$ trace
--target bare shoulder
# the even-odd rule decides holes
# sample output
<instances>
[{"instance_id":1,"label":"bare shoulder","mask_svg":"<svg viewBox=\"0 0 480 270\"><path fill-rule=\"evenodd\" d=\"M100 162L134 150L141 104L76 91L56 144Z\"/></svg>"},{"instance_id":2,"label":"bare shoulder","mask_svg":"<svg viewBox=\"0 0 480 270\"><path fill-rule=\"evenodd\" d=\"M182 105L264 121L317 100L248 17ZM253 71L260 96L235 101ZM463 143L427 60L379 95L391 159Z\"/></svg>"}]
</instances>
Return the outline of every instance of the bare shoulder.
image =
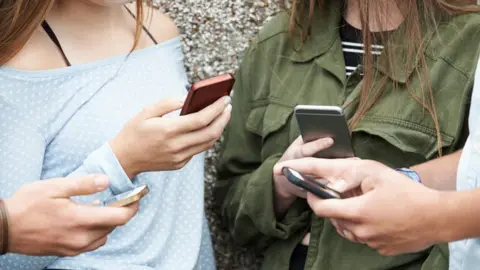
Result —
<instances>
[{"instance_id":1,"label":"bare shoulder","mask_svg":"<svg viewBox=\"0 0 480 270\"><path fill-rule=\"evenodd\" d=\"M179 36L179 31L177 27L171 18L159 10L152 8L145 8L144 24L145 26L153 36L159 43L166 41ZM136 11L136 6L134 2L133 4L129 4L128 8L133 11Z\"/></svg>"},{"instance_id":2,"label":"bare shoulder","mask_svg":"<svg viewBox=\"0 0 480 270\"><path fill-rule=\"evenodd\" d=\"M151 19L146 26L152 34L159 42L168 40L176 37L180 35L178 28L170 17L158 10L153 10L152 14Z\"/></svg>"}]
</instances>

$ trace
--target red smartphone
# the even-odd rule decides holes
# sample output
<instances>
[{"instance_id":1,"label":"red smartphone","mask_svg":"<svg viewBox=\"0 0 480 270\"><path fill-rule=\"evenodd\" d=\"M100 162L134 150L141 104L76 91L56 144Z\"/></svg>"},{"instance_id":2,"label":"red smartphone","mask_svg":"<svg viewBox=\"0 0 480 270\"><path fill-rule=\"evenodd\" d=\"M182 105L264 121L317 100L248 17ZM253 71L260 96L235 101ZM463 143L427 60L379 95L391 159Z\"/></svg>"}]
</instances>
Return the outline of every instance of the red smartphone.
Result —
<instances>
[{"instance_id":1,"label":"red smartphone","mask_svg":"<svg viewBox=\"0 0 480 270\"><path fill-rule=\"evenodd\" d=\"M232 74L224 74L208 79L204 80L194 84L191 88L188 94L183 107L180 115L185 115L197 112L212 104L223 96L227 96L231 93L235 80Z\"/></svg>"}]
</instances>

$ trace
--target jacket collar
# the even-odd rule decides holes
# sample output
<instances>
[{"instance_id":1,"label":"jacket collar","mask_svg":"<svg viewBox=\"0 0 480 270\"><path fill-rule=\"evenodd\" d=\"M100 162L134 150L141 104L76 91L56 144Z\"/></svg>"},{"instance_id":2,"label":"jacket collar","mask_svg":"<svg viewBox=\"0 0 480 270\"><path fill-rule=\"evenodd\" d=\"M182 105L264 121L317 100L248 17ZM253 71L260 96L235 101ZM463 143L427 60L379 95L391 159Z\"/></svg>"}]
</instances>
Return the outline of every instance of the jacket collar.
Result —
<instances>
[{"instance_id":1,"label":"jacket collar","mask_svg":"<svg viewBox=\"0 0 480 270\"><path fill-rule=\"evenodd\" d=\"M313 20L313 25L311 35L302 45L300 30L295 31L291 40L291 45L295 48L289 57L293 62L302 63L308 62L318 57L330 53L334 58L334 62L340 60L344 61L343 58L336 55L341 49L335 47L341 46L339 31L339 25L343 15L343 1L336 0L326 1L326 7L321 9L317 6ZM390 49L395 51L391 53L394 57L392 66L387 60L387 51L377 60L375 67L379 72L384 74L394 81L401 83L405 83L415 70L419 63L420 58L418 53L413 54L415 58L409 60L408 67L406 57L408 50L407 45L400 45ZM342 80L345 76L338 74L339 70L337 65L334 67L326 68L330 69ZM338 65L343 66L344 73L344 62ZM431 37L432 31L426 36ZM401 35L398 33L394 32L393 34Z\"/></svg>"},{"instance_id":2,"label":"jacket collar","mask_svg":"<svg viewBox=\"0 0 480 270\"><path fill-rule=\"evenodd\" d=\"M311 36L302 44L301 39L301 31L297 28L293 34L291 39L294 49L290 57L292 61L301 63L309 61L328 52L337 39L339 39L339 34L338 27L342 17L343 1L336 0L328 1L327 2L328 7L322 9L318 7L315 9L312 24ZM305 19L300 23L305 26L307 23L308 18L303 18Z\"/></svg>"}]
</instances>

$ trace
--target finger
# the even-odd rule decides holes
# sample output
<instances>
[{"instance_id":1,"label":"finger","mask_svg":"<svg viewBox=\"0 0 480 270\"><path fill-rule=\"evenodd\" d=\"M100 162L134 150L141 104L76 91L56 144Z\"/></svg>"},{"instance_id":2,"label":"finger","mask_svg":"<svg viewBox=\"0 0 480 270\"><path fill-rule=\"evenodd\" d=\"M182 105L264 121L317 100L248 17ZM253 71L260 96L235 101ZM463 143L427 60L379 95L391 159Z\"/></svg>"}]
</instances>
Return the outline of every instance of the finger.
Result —
<instances>
[{"instance_id":1,"label":"finger","mask_svg":"<svg viewBox=\"0 0 480 270\"><path fill-rule=\"evenodd\" d=\"M337 225L339 230L343 232L347 231L347 232L351 233L351 236L349 236L345 237L349 240L353 238L355 242L365 244L367 240L371 240L363 237L366 237L365 233L364 224L358 222L354 222L347 220L337 220Z\"/></svg>"},{"instance_id":2,"label":"finger","mask_svg":"<svg viewBox=\"0 0 480 270\"><path fill-rule=\"evenodd\" d=\"M397 247L393 247L386 245L388 246L380 247L382 248L377 248L378 253L381 255L386 257L399 255L402 254L409 253L409 251L405 250L401 250L401 249Z\"/></svg>"},{"instance_id":3,"label":"finger","mask_svg":"<svg viewBox=\"0 0 480 270\"><path fill-rule=\"evenodd\" d=\"M339 220L334 218L331 218L329 219L333 226L338 230L342 231L345 228L342 228L339 224Z\"/></svg>"},{"instance_id":4,"label":"finger","mask_svg":"<svg viewBox=\"0 0 480 270\"><path fill-rule=\"evenodd\" d=\"M293 143L291 144L289 148L292 147L298 147L304 144L304 142L302 136L298 136L300 137L297 137Z\"/></svg>"},{"instance_id":5,"label":"finger","mask_svg":"<svg viewBox=\"0 0 480 270\"><path fill-rule=\"evenodd\" d=\"M300 147L300 146L304 144L304 142L302 136L299 136L292 142L288 148L285 153L292 151L294 151L291 149L296 149ZM279 162L283 162L291 159L287 156L283 156L279 161Z\"/></svg>"},{"instance_id":6,"label":"finger","mask_svg":"<svg viewBox=\"0 0 480 270\"><path fill-rule=\"evenodd\" d=\"M231 104L231 98L228 96L226 96L221 98L211 105L204 109L196 113L191 114L183 116L180 116L181 125L178 125L178 133L184 133L191 132L197 130L202 129L208 126L217 118L224 112L227 106Z\"/></svg>"},{"instance_id":7,"label":"finger","mask_svg":"<svg viewBox=\"0 0 480 270\"><path fill-rule=\"evenodd\" d=\"M104 231L106 232L101 234L104 235L98 239L84 249L83 252L86 252L93 251L105 245L108 239L108 234L112 231Z\"/></svg>"},{"instance_id":8,"label":"finger","mask_svg":"<svg viewBox=\"0 0 480 270\"><path fill-rule=\"evenodd\" d=\"M408 184L412 183L410 179L406 176L392 169L382 165L378 165L378 168L376 168L376 173L373 175L368 175L363 181L361 187L362 192L365 193L372 191L380 186L392 183L392 179L393 180L398 183L398 181L405 180Z\"/></svg>"},{"instance_id":9,"label":"finger","mask_svg":"<svg viewBox=\"0 0 480 270\"><path fill-rule=\"evenodd\" d=\"M184 157L184 163L189 160L194 156L205 151L209 149L214 145L217 140L216 139L199 145L196 145L184 150L185 151L180 154Z\"/></svg>"},{"instance_id":10,"label":"finger","mask_svg":"<svg viewBox=\"0 0 480 270\"><path fill-rule=\"evenodd\" d=\"M176 163L177 167L172 169L173 170L179 169L184 167L191 159L192 157L209 149L213 147L215 143L219 139L215 139L211 141L210 141L200 144L188 147L178 154L182 159Z\"/></svg>"},{"instance_id":11,"label":"finger","mask_svg":"<svg viewBox=\"0 0 480 270\"><path fill-rule=\"evenodd\" d=\"M281 162L275 166L274 171L275 175L282 175L282 170L284 167L288 167L300 172L304 174L311 175L316 178L322 178L327 179L334 178L350 167L355 165L358 160L344 159L323 159L307 157L308 158L303 158Z\"/></svg>"},{"instance_id":12,"label":"finger","mask_svg":"<svg viewBox=\"0 0 480 270\"><path fill-rule=\"evenodd\" d=\"M102 191L106 189L109 185L109 179L104 175L90 175L88 176L77 177L71 178L60 178L42 181L37 183L37 187L41 187L41 190L37 192L44 192L56 198L67 198L75 196L89 195L97 193Z\"/></svg>"},{"instance_id":13,"label":"finger","mask_svg":"<svg viewBox=\"0 0 480 270\"><path fill-rule=\"evenodd\" d=\"M340 178L339 179L331 178L329 180L328 188L329 187L334 190L335 190L340 193L344 193L343 195L347 197L351 197L353 196L348 196L352 194L351 190L355 189L358 185L359 183L354 182L348 183L344 180ZM349 194L344 194L347 193Z\"/></svg>"},{"instance_id":14,"label":"finger","mask_svg":"<svg viewBox=\"0 0 480 270\"><path fill-rule=\"evenodd\" d=\"M298 158L310 157L321 151L326 149L332 146L334 143L333 139L329 138L323 138L304 144L297 148L297 152L295 156L298 160Z\"/></svg>"},{"instance_id":15,"label":"finger","mask_svg":"<svg viewBox=\"0 0 480 270\"><path fill-rule=\"evenodd\" d=\"M84 205L77 205L70 211L73 217L81 224L85 227L90 228L114 228L118 226L122 226L126 224L130 219L134 217L138 210L138 202L125 207L103 207Z\"/></svg>"},{"instance_id":16,"label":"finger","mask_svg":"<svg viewBox=\"0 0 480 270\"><path fill-rule=\"evenodd\" d=\"M336 229L337 232L341 237L346 238L344 234L343 236L343 231L337 228Z\"/></svg>"},{"instance_id":17,"label":"finger","mask_svg":"<svg viewBox=\"0 0 480 270\"><path fill-rule=\"evenodd\" d=\"M353 166L346 170L342 174L339 178L346 180L347 184L347 190L360 187L363 194L371 191L383 182L382 179L386 179L398 177L398 172L397 172L378 162L375 161L365 160L355 162Z\"/></svg>"},{"instance_id":18,"label":"finger","mask_svg":"<svg viewBox=\"0 0 480 270\"><path fill-rule=\"evenodd\" d=\"M359 236L355 234L355 230L358 229L359 223L354 223L343 220L334 219L330 219L330 220L336 229L339 234L343 237L351 241L359 243L365 243L364 240L359 237Z\"/></svg>"},{"instance_id":19,"label":"finger","mask_svg":"<svg viewBox=\"0 0 480 270\"><path fill-rule=\"evenodd\" d=\"M140 114L137 116L143 119L148 119L152 118L161 117L167 114L176 110L181 109L184 103L184 99L165 99L153 104L152 104L144 108Z\"/></svg>"},{"instance_id":20,"label":"finger","mask_svg":"<svg viewBox=\"0 0 480 270\"><path fill-rule=\"evenodd\" d=\"M185 134L178 138L178 144L186 146L181 150L185 150L193 146L197 149L201 149L204 147L197 147L199 146L207 144L207 149L209 148L208 144L217 141L221 136L224 130L230 119L232 106L228 105L224 110L220 117L217 117L210 125L205 128Z\"/></svg>"},{"instance_id":21,"label":"finger","mask_svg":"<svg viewBox=\"0 0 480 270\"><path fill-rule=\"evenodd\" d=\"M355 193L354 190L360 189L362 184L370 174L374 174L375 170L366 166L364 161L351 160L352 162L352 166L350 166L345 170L335 179L330 179L329 187L342 193L350 192L350 195Z\"/></svg>"},{"instance_id":22,"label":"finger","mask_svg":"<svg viewBox=\"0 0 480 270\"><path fill-rule=\"evenodd\" d=\"M330 221L338 233L340 235L345 238L345 236L343 234L344 227L343 229L338 223L337 219L330 219Z\"/></svg>"},{"instance_id":23,"label":"finger","mask_svg":"<svg viewBox=\"0 0 480 270\"><path fill-rule=\"evenodd\" d=\"M342 234L343 234L344 237L352 242L356 242L354 243L358 242L354 234L347 230L343 230Z\"/></svg>"},{"instance_id":24,"label":"finger","mask_svg":"<svg viewBox=\"0 0 480 270\"><path fill-rule=\"evenodd\" d=\"M323 217L339 219L343 219L351 221L360 221L362 218L361 212L359 206L363 204L364 196L357 197L345 199L330 199L324 200L317 198L314 194L308 193L307 197L307 201L309 205L316 215L320 217Z\"/></svg>"}]
</instances>

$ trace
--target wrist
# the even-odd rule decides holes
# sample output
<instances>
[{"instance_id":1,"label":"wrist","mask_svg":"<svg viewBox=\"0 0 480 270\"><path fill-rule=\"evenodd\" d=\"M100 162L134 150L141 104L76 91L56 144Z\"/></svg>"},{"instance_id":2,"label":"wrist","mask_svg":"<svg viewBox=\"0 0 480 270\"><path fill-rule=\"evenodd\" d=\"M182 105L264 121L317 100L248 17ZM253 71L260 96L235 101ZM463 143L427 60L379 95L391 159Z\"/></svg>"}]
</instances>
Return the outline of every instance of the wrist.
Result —
<instances>
[{"instance_id":1,"label":"wrist","mask_svg":"<svg viewBox=\"0 0 480 270\"><path fill-rule=\"evenodd\" d=\"M431 231L434 244L441 243L446 243L454 241L456 238L457 229L451 226L456 226L451 222L455 222L456 217L456 213L459 209L455 197L457 193L453 192L438 191L434 191L435 196L433 200L432 199L429 208L432 214L430 216L432 221L428 223L432 226Z\"/></svg>"},{"instance_id":2,"label":"wrist","mask_svg":"<svg viewBox=\"0 0 480 270\"><path fill-rule=\"evenodd\" d=\"M281 182L280 176L274 176L273 185L273 198L274 202L273 203L274 207L275 215L279 221L283 217L290 207L295 201L297 198L297 196L288 191L288 189L283 186Z\"/></svg>"},{"instance_id":3,"label":"wrist","mask_svg":"<svg viewBox=\"0 0 480 270\"><path fill-rule=\"evenodd\" d=\"M417 237L421 237L424 241L430 245L432 245L440 243L444 243L448 233L448 229L445 225L447 219L445 215L445 208L441 206L445 204L445 198L442 192L435 190L427 189L421 198L420 203L421 207L415 211L418 215L422 215L420 220L421 224L417 229L420 230Z\"/></svg>"},{"instance_id":4,"label":"wrist","mask_svg":"<svg viewBox=\"0 0 480 270\"><path fill-rule=\"evenodd\" d=\"M138 165L134 161L133 155L127 151L128 150L121 146L123 145L123 144L115 139L111 140L109 144L119 163L127 176L131 179L132 179L141 172Z\"/></svg>"},{"instance_id":5,"label":"wrist","mask_svg":"<svg viewBox=\"0 0 480 270\"><path fill-rule=\"evenodd\" d=\"M284 179L280 179L285 177L281 176L275 176L274 174L274 188L275 198L276 200L287 201L291 201L293 202L297 197L296 195L291 192L290 192L288 188L284 186Z\"/></svg>"},{"instance_id":6,"label":"wrist","mask_svg":"<svg viewBox=\"0 0 480 270\"><path fill-rule=\"evenodd\" d=\"M444 191L440 192L443 199L439 204L443 210L439 215L443 216L438 235L440 242L445 243L479 236L477 234L471 234L471 226L475 226L473 221L477 215L475 210L476 206L475 202L479 195L468 192L460 192Z\"/></svg>"}]
</instances>

